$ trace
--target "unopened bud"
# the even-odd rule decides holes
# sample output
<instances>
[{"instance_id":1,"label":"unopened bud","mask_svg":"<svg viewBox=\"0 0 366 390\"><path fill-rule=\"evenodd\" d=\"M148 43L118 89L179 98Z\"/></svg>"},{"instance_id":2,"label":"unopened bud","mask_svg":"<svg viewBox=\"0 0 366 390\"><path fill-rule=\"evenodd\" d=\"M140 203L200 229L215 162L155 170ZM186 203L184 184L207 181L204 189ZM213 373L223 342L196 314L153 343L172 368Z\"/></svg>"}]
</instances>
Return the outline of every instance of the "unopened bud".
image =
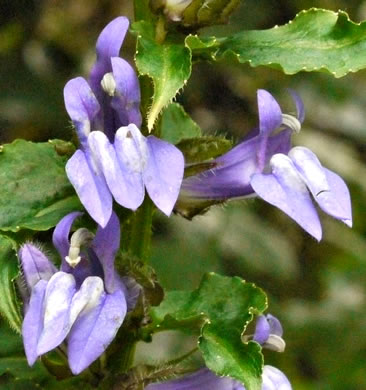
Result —
<instances>
[{"instance_id":1,"label":"unopened bud","mask_svg":"<svg viewBox=\"0 0 366 390\"><path fill-rule=\"evenodd\" d=\"M191 27L195 29L205 26L226 23L230 15L239 4L240 0L151 0L151 8L156 12L162 11L167 17L169 19L174 22L179 22L186 27Z\"/></svg>"},{"instance_id":2,"label":"unopened bud","mask_svg":"<svg viewBox=\"0 0 366 390\"><path fill-rule=\"evenodd\" d=\"M165 9L164 11L167 16L173 21L178 21L182 20L183 11L192 3L192 0L166 0Z\"/></svg>"}]
</instances>

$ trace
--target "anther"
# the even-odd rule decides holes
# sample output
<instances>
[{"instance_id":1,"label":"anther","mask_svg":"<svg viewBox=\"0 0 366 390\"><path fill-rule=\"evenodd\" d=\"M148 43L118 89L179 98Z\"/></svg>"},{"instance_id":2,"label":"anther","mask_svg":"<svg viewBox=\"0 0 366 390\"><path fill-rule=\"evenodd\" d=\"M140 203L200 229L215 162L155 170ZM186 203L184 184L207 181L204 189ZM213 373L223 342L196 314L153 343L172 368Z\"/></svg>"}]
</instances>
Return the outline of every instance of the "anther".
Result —
<instances>
[{"instance_id":1,"label":"anther","mask_svg":"<svg viewBox=\"0 0 366 390\"><path fill-rule=\"evenodd\" d=\"M112 72L105 74L101 82L102 89L110 96L112 97L115 96L116 88L116 82L115 80Z\"/></svg>"},{"instance_id":2,"label":"anther","mask_svg":"<svg viewBox=\"0 0 366 390\"><path fill-rule=\"evenodd\" d=\"M65 257L66 262L74 269L81 260L80 254L80 250L82 246L88 246L94 238L94 235L90 231L85 228L81 228L76 230L71 237L69 251L68 256Z\"/></svg>"},{"instance_id":3,"label":"anther","mask_svg":"<svg viewBox=\"0 0 366 390\"><path fill-rule=\"evenodd\" d=\"M289 128L295 132L295 133L299 133L301 129L301 124L299 120L295 117L291 115L287 114L282 114L282 125L283 125Z\"/></svg>"}]
</instances>

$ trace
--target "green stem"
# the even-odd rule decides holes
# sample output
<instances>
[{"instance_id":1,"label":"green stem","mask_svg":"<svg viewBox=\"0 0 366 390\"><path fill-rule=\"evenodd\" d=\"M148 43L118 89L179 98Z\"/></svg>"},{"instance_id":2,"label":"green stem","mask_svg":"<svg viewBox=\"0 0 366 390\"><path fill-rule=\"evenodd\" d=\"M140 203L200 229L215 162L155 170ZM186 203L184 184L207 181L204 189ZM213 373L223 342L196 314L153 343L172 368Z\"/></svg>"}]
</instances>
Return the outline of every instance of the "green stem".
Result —
<instances>
[{"instance_id":1,"label":"green stem","mask_svg":"<svg viewBox=\"0 0 366 390\"><path fill-rule=\"evenodd\" d=\"M135 21L144 20L151 20L152 16L151 11L149 5L149 0L134 0L134 11Z\"/></svg>"},{"instance_id":2,"label":"green stem","mask_svg":"<svg viewBox=\"0 0 366 390\"><path fill-rule=\"evenodd\" d=\"M128 371L132 366L134 361L134 357L136 348L136 340L134 339L129 339L131 340L126 340L126 341L123 345L123 352L119 357L119 363L120 373L124 373Z\"/></svg>"},{"instance_id":3,"label":"green stem","mask_svg":"<svg viewBox=\"0 0 366 390\"><path fill-rule=\"evenodd\" d=\"M123 331L117 335L117 338L113 344L108 352L107 357L107 366L111 372L118 375L126 373L132 366L134 362L134 357L136 346L137 341L133 333L127 331Z\"/></svg>"},{"instance_id":4,"label":"green stem","mask_svg":"<svg viewBox=\"0 0 366 390\"><path fill-rule=\"evenodd\" d=\"M154 208L153 203L146 193L144 202L134 214L131 220L130 225L130 230L128 247L127 249L130 254L135 256L139 258L142 262L147 262L149 257L151 244L152 226L152 219Z\"/></svg>"}]
</instances>

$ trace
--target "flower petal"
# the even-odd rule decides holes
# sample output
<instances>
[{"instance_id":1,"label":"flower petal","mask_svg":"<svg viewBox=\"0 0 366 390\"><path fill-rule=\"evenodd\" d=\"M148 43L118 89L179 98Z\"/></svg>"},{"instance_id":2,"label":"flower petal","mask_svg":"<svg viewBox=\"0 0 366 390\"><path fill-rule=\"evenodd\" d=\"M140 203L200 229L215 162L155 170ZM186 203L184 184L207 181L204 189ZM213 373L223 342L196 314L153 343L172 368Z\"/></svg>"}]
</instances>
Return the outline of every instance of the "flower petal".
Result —
<instances>
[{"instance_id":1,"label":"flower petal","mask_svg":"<svg viewBox=\"0 0 366 390\"><path fill-rule=\"evenodd\" d=\"M104 75L112 71L111 58L119 56L119 53L129 26L129 20L125 17L121 16L113 20L103 29L98 38L96 46L97 60L92 69L90 76L90 83L94 92L98 96L98 100L103 92L100 84Z\"/></svg>"},{"instance_id":2,"label":"flower petal","mask_svg":"<svg viewBox=\"0 0 366 390\"><path fill-rule=\"evenodd\" d=\"M84 147L87 141L87 138L91 130L91 123L95 118L100 110L100 106L87 81L83 77L78 77L71 80L65 85L64 92L64 98L66 109L75 126L81 145Z\"/></svg>"},{"instance_id":3,"label":"flower petal","mask_svg":"<svg viewBox=\"0 0 366 390\"><path fill-rule=\"evenodd\" d=\"M331 171L326 168L324 168L331 191L334 195L342 209L346 217L341 220L350 227L352 227L352 215L351 200L349 191L347 186L343 180L340 176Z\"/></svg>"},{"instance_id":4,"label":"flower petal","mask_svg":"<svg viewBox=\"0 0 366 390\"><path fill-rule=\"evenodd\" d=\"M52 237L53 245L57 250L62 260L61 266L61 270L66 272L70 272L71 268L67 262L65 261L65 257L68 256L70 247L69 236L72 225L76 219L83 214L80 212L72 212L62 218L56 226Z\"/></svg>"},{"instance_id":5,"label":"flower petal","mask_svg":"<svg viewBox=\"0 0 366 390\"><path fill-rule=\"evenodd\" d=\"M117 95L112 100L111 104L119 116L122 126L126 126L131 123L133 123L140 128L142 120L139 105L140 107L140 91L139 82L135 71L129 63L123 59L118 57L111 58L114 79L115 77Z\"/></svg>"},{"instance_id":6,"label":"flower petal","mask_svg":"<svg viewBox=\"0 0 366 390\"><path fill-rule=\"evenodd\" d=\"M99 227L96 233L95 237L93 241L93 248L103 268L106 291L113 294L115 287L114 282L115 272L114 267L114 263L115 257L120 245L120 226L119 219L113 211L112 215L108 223L105 228Z\"/></svg>"},{"instance_id":7,"label":"flower petal","mask_svg":"<svg viewBox=\"0 0 366 390\"><path fill-rule=\"evenodd\" d=\"M43 328L43 306L47 284L47 281L41 279L33 288L31 297L29 305L25 315L22 327L22 334L25 352L27 359L29 365L32 366L36 360L39 355L37 352L37 346L39 338Z\"/></svg>"},{"instance_id":8,"label":"flower petal","mask_svg":"<svg viewBox=\"0 0 366 390\"><path fill-rule=\"evenodd\" d=\"M279 208L293 219L305 230L319 241L322 235L321 225L315 208L308 191L303 181L289 157L282 154L276 154L271 158L272 174L256 174L252 176L251 183L254 190L262 199Z\"/></svg>"},{"instance_id":9,"label":"flower petal","mask_svg":"<svg viewBox=\"0 0 366 390\"><path fill-rule=\"evenodd\" d=\"M121 287L122 289L124 286L126 293L127 311L130 311L134 309L137 303L142 290L142 286L138 284L134 278L126 276L125 276L119 279Z\"/></svg>"},{"instance_id":10,"label":"flower petal","mask_svg":"<svg viewBox=\"0 0 366 390\"><path fill-rule=\"evenodd\" d=\"M116 289L113 294L102 293L99 298L91 308L85 308L78 316L70 332L68 339L68 352L69 364L72 372L76 375L85 369L103 353L114 338L125 317L127 308L125 297L122 290Z\"/></svg>"},{"instance_id":11,"label":"flower petal","mask_svg":"<svg viewBox=\"0 0 366 390\"><path fill-rule=\"evenodd\" d=\"M159 139L153 136L148 136L147 141L149 156L147 167L143 173L144 183L151 199L160 210L168 216L170 215L178 197L183 177L184 169L184 158L179 149L167 142Z\"/></svg>"},{"instance_id":12,"label":"flower petal","mask_svg":"<svg viewBox=\"0 0 366 390\"><path fill-rule=\"evenodd\" d=\"M258 109L259 117L259 122L260 134L264 135L268 135L282 124L282 113L281 109L279 105L275 99L270 93L265 90L260 89L257 92Z\"/></svg>"},{"instance_id":13,"label":"flower petal","mask_svg":"<svg viewBox=\"0 0 366 390\"><path fill-rule=\"evenodd\" d=\"M115 147L111 144L105 134L99 131L95 131L90 134L88 142L91 149L101 165L103 172L105 178L109 189L117 203L118 203L124 207L135 210L140 206L144 198L145 189L144 188L141 173L137 172L130 172L125 166L117 154L122 154L125 156L124 140L121 139L119 131L116 133L115 142Z\"/></svg>"},{"instance_id":14,"label":"flower petal","mask_svg":"<svg viewBox=\"0 0 366 390\"><path fill-rule=\"evenodd\" d=\"M85 279L81 285L79 290L75 293L72 299L70 306L70 314L69 321L70 327L73 325L80 313L84 310L89 311L98 305L101 296L104 295L104 286L103 281L100 277L94 276L90 276Z\"/></svg>"},{"instance_id":15,"label":"flower petal","mask_svg":"<svg viewBox=\"0 0 366 390\"><path fill-rule=\"evenodd\" d=\"M274 367L266 364L263 368L262 381L262 390L292 390L292 386L286 376L278 369Z\"/></svg>"},{"instance_id":16,"label":"flower petal","mask_svg":"<svg viewBox=\"0 0 366 390\"><path fill-rule=\"evenodd\" d=\"M71 301L76 291L75 280L73 275L63 272L55 273L48 283L44 300L44 319L43 330L40 336L37 348L37 354L41 355L59 346L65 339L70 329L70 325L69 321Z\"/></svg>"},{"instance_id":17,"label":"flower petal","mask_svg":"<svg viewBox=\"0 0 366 390\"><path fill-rule=\"evenodd\" d=\"M66 172L69 179L76 191L82 203L92 218L101 226L105 226L110 218L112 211L112 196L101 173L97 171L97 167L92 167L91 158L86 155L83 151L77 150L66 165Z\"/></svg>"},{"instance_id":18,"label":"flower petal","mask_svg":"<svg viewBox=\"0 0 366 390\"><path fill-rule=\"evenodd\" d=\"M253 174L258 171L257 148L260 146L261 136L256 136L240 143L228 152L214 160L217 165L216 167L194 176L191 176L183 180L179 198L178 209L182 201L187 207L196 205L198 200L224 200L239 197L249 196L253 194L253 189L250 184L250 180ZM269 160L274 153L287 153L290 149L290 137L291 133L288 131L284 131L268 138L267 147L265 152L264 163L268 164Z\"/></svg>"},{"instance_id":19,"label":"flower petal","mask_svg":"<svg viewBox=\"0 0 366 390\"><path fill-rule=\"evenodd\" d=\"M270 314L267 314L266 317L268 322L270 326L270 333L281 337L283 336L283 329L280 321L274 316Z\"/></svg>"},{"instance_id":20,"label":"flower petal","mask_svg":"<svg viewBox=\"0 0 366 390\"><path fill-rule=\"evenodd\" d=\"M305 109L304 104L301 98L297 93L297 92L291 89L288 89L289 92L293 99L296 106L297 116L297 117L301 124L303 122L305 118Z\"/></svg>"},{"instance_id":21,"label":"flower petal","mask_svg":"<svg viewBox=\"0 0 366 390\"><path fill-rule=\"evenodd\" d=\"M266 316L262 315L260 315L257 319L256 323L255 332L253 338L253 340L259 343L259 344L263 344L268 340L270 333L270 325L267 320Z\"/></svg>"},{"instance_id":22,"label":"flower petal","mask_svg":"<svg viewBox=\"0 0 366 390\"><path fill-rule=\"evenodd\" d=\"M325 170L314 153L310 150L304 147L295 147L288 153L293 162L313 196L321 208L327 213L335 218L342 220L347 224L352 224L351 205L349 192L347 186L339 176L329 170Z\"/></svg>"},{"instance_id":23,"label":"flower petal","mask_svg":"<svg viewBox=\"0 0 366 390\"><path fill-rule=\"evenodd\" d=\"M19 252L19 256L23 272L28 288L31 289L41 280L48 281L57 270L42 251L31 243L25 243L21 248Z\"/></svg>"}]
</instances>

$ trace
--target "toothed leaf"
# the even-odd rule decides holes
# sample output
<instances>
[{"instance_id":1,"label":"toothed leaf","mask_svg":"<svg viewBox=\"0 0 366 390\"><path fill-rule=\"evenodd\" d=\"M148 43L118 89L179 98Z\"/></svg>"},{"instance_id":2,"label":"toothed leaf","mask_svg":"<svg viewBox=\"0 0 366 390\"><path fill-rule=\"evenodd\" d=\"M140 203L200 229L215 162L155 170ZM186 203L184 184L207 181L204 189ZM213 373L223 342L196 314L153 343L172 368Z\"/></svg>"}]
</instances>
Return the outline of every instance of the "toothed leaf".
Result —
<instances>
[{"instance_id":1,"label":"toothed leaf","mask_svg":"<svg viewBox=\"0 0 366 390\"><path fill-rule=\"evenodd\" d=\"M56 225L59 220L69 212L81 209L81 205L73 189L66 176L65 169L67 157L59 155L51 143L34 143L23 140L17 140L12 143L3 145L0 154L0 186L1 190L0 205L0 230L11 231L17 231L22 228L37 230L47 230ZM62 145L58 142L58 147Z\"/></svg>"},{"instance_id":2,"label":"toothed leaf","mask_svg":"<svg viewBox=\"0 0 366 390\"><path fill-rule=\"evenodd\" d=\"M254 67L262 65L280 69L287 74L294 74L301 71L319 71L328 72L339 78L350 72L355 72L366 67L366 22L360 23L355 23L351 21L346 13L342 11L336 12L313 8L301 12L291 21L285 25L265 30L242 31L231 36L218 39L211 37L205 37L201 39L196 36L187 36L186 45L191 48L194 57L212 58L210 60L220 60L227 56L235 57L240 63L248 63Z\"/></svg>"},{"instance_id":3,"label":"toothed leaf","mask_svg":"<svg viewBox=\"0 0 366 390\"><path fill-rule=\"evenodd\" d=\"M191 71L191 51L181 43L176 43L167 40L160 44L155 41L155 32L153 24L145 21L133 23L132 30L137 36L136 65L140 74L149 76L153 80L154 90L151 106L147 118L147 125L150 132L162 109L169 104L190 77Z\"/></svg>"},{"instance_id":4,"label":"toothed leaf","mask_svg":"<svg viewBox=\"0 0 366 390\"><path fill-rule=\"evenodd\" d=\"M244 343L241 336L247 325L253 318L254 313L259 314L267 308L267 299L262 290L238 277L231 278L209 273L204 276L198 289L192 292L180 291L168 292L162 304L151 311L151 316L157 329L179 329L183 331L200 332L199 345L203 357L207 366L219 375L230 376L242 382L248 390L260 390L263 359L260 346L255 342Z\"/></svg>"}]
</instances>

